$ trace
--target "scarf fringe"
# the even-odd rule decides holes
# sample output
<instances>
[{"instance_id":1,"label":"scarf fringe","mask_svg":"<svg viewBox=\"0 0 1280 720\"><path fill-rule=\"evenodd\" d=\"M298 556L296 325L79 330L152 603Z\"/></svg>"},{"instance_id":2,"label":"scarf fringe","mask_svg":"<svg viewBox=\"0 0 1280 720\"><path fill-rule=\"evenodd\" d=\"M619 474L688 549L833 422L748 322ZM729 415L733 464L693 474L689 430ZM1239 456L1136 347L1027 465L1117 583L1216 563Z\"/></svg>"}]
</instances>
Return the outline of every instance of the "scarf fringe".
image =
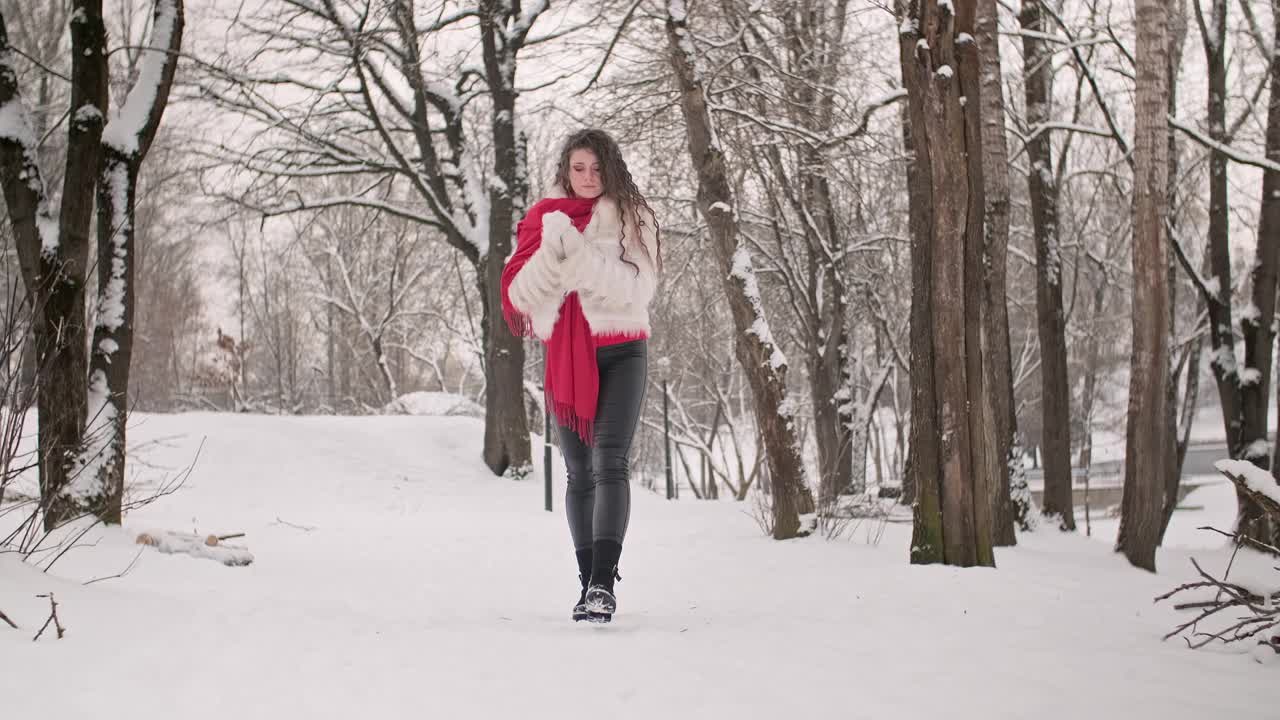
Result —
<instances>
[{"instance_id":1,"label":"scarf fringe","mask_svg":"<svg viewBox=\"0 0 1280 720\"><path fill-rule=\"evenodd\" d=\"M503 312L504 318L512 334L518 337L534 337L532 322L530 317L513 308L508 308L504 307Z\"/></svg>"},{"instance_id":2,"label":"scarf fringe","mask_svg":"<svg viewBox=\"0 0 1280 720\"><path fill-rule=\"evenodd\" d=\"M590 447L594 446L594 419L583 418L574 412L573 404L551 401L553 412L558 423L562 426L567 427L578 435L584 444Z\"/></svg>"}]
</instances>

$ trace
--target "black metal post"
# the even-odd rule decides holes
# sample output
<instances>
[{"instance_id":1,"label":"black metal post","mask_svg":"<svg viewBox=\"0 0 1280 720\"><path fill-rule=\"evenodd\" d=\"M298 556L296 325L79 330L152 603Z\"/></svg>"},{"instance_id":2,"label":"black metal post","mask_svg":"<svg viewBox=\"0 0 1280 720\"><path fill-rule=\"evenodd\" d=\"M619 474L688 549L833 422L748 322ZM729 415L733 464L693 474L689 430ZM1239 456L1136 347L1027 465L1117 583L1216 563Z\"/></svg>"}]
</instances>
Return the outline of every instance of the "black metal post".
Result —
<instances>
[{"instance_id":1,"label":"black metal post","mask_svg":"<svg viewBox=\"0 0 1280 720\"><path fill-rule=\"evenodd\" d=\"M553 512L552 497L552 461L551 438L552 429L549 403L546 396L544 379L544 395L543 399L544 405L544 507L547 512ZM546 362L546 350L544 345L544 367Z\"/></svg>"},{"instance_id":2,"label":"black metal post","mask_svg":"<svg viewBox=\"0 0 1280 720\"><path fill-rule=\"evenodd\" d=\"M668 393L667 380L663 379L663 386L664 441L665 449L666 495L668 500L674 499L675 494L671 454L670 433L670 425L668 403Z\"/></svg>"},{"instance_id":3,"label":"black metal post","mask_svg":"<svg viewBox=\"0 0 1280 720\"><path fill-rule=\"evenodd\" d=\"M551 426L551 418L549 409L544 408L544 482L545 510L552 513L552 453L550 435L552 431Z\"/></svg>"}]
</instances>

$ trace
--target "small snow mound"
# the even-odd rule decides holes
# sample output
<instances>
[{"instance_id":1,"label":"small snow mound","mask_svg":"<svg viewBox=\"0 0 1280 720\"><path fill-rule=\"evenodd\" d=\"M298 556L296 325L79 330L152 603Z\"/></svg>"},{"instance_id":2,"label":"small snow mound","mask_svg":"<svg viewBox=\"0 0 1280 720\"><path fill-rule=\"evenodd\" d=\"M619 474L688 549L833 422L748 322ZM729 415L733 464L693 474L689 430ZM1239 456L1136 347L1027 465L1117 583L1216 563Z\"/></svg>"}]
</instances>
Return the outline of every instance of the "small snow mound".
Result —
<instances>
[{"instance_id":1,"label":"small snow mound","mask_svg":"<svg viewBox=\"0 0 1280 720\"><path fill-rule=\"evenodd\" d=\"M393 414L423 416L461 416L484 417L484 408L470 399L460 395L444 392L420 391L403 395L387 404L384 409L384 414Z\"/></svg>"}]
</instances>

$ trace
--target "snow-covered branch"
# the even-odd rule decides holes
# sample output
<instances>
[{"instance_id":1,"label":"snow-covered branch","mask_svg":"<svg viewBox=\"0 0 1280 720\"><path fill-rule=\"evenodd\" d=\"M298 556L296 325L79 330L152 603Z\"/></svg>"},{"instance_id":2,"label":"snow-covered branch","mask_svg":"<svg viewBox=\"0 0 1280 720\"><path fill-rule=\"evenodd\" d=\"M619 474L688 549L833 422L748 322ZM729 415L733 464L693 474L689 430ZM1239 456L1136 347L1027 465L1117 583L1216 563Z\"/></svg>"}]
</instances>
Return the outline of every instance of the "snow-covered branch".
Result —
<instances>
[{"instance_id":1,"label":"snow-covered branch","mask_svg":"<svg viewBox=\"0 0 1280 720\"><path fill-rule=\"evenodd\" d=\"M1214 141L1184 121L1170 114L1169 123L1192 139L1209 149L1222 153L1235 162L1274 172L1280 171L1280 164L1264 157L1243 152L1227 144Z\"/></svg>"},{"instance_id":2,"label":"snow-covered branch","mask_svg":"<svg viewBox=\"0 0 1280 720\"><path fill-rule=\"evenodd\" d=\"M126 156L144 156L160 123L176 69L184 21L183 0L156 0L155 14L150 41L142 53L138 76L123 105L107 124L101 140L109 147Z\"/></svg>"},{"instance_id":3,"label":"snow-covered branch","mask_svg":"<svg viewBox=\"0 0 1280 720\"><path fill-rule=\"evenodd\" d=\"M24 103L17 81L17 71L2 16L0 16L0 172L6 199L9 205L9 216L20 246L24 244L47 258L56 252L59 242L59 229L48 200L48 194L38 162L37 143L29 112ZM28 284L34 282L35 278L27 277Z\"/></svg>"}]
</instances>

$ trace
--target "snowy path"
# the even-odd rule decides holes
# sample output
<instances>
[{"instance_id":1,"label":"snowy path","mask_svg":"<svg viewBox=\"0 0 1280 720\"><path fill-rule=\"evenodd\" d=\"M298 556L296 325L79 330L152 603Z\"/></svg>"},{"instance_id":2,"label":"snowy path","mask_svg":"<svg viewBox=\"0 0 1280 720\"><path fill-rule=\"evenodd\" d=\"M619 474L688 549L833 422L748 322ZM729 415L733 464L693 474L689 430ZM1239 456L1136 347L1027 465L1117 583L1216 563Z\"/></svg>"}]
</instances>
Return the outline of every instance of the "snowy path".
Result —
<instances>
[{"instance_id":1,"label":"snowy path","mask_svg":"<svg viewBox=\"0 0 1280 720\"><path fill-rule=\"evenodd\" d=\"M166 447L147 450L148 461L175 469L189 461L202 435L208 437L199 465L184 490L130 516L124 529L101 532L97 547L74 550L47 576L0 555L0 608L23 627L17 632L0 625L0 693L8 717L162 719L489 717L744 718L766 717L957 718L1276 718L1280 695L1275 666L1263 667L1237 651L1186 651L1180 641L1159 642L1178 616L1150 600L1187 575L1184 549L1161 554L1161 577L1132 570L1102 540L1037 534L998 556L998 571L908 566L909 526L891 526L880 546L815 539L780 544L763 538L743 505L665 501L638 491L623 563L618 622L608 627L576 626L566 616L576 594L573 562L562 515L542 513L540 480L517 484L488 476L478 461L478 421L462 418L272 418L196 414L145 417L131 439L172 438ZM85 586L80 581L121 571L137 553L133 534L151 528L242 533L257 561L245 569L147 551L126 577ZM68 637L29 642L47 612L47 602L34 594L55 591ZM1230 489L1215 487L1205 510L1221 507ZM1178 518L1177 538L1193 538L1184 527L1205 518Z\"/></svg>"}]
</instances>

